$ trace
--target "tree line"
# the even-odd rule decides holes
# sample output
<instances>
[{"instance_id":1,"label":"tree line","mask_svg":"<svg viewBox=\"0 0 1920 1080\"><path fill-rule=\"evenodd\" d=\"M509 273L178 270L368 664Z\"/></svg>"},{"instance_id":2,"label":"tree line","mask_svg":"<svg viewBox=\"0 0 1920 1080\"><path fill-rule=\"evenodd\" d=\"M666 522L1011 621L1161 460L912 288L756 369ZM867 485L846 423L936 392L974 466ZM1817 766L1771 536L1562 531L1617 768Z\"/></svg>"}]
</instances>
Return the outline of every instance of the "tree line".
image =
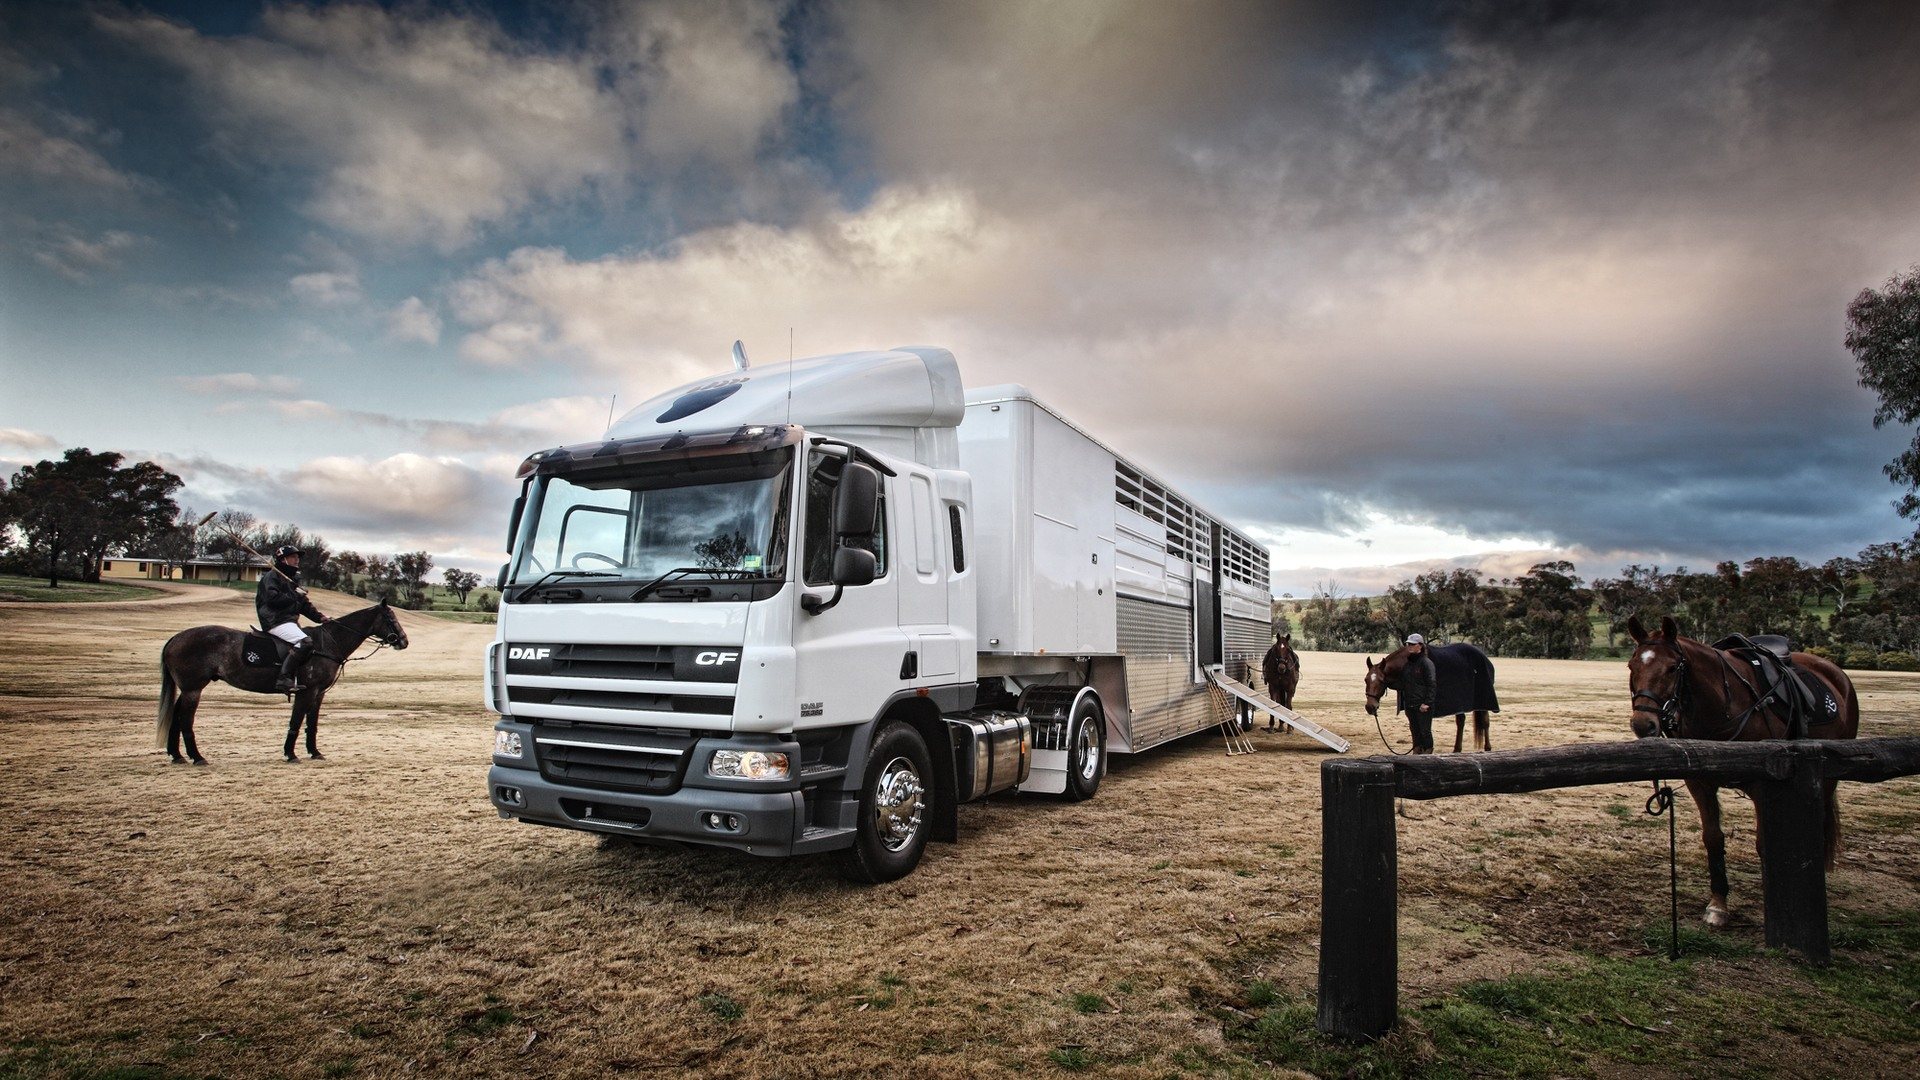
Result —
<instances>
[{"instance_id":1,"label":"tree line","mask_svg":"<svg viewBox=\"0 0 1920 1080\"><path fill-rule=\"evenodd\" d=\"M151 460L126 464L123 454L74 447L60 457L25 466L0 483L0 572L46 577L56 589L62 580L98 582L103 558L127 556L159 562L166 576L192 560L213 559L231 565L230 579L238 579L253 559L247 548L266 554L286 545L301 550L303 579L310 584L414 608L426 606L434 559L425 551L369 555L349 550L334 551L323 537L294 525L265 522L244 511L224 509L209 519L175 500L183 481ZM483 579L471 571L449 568L442 571L441 582L464 605Z\"/></svg>"},{"instance_id":2,"label":"tree line","mask_svg":"<svg viewBox=\"0 0 1920 1080\"><path fill-rule=\"evenodd\" d=\"M1756 558L1741 564L1726 560L1707 572L1629 565L1615 577L1584 582L1569 561L1542 562L1517 578L1491 579L1472 569L1432 571L1398 583L1378 598L1343 597L1331 582L1318 587L1311 598L1294 606L1301 633L1311 648L1349 652L1388 651L1416 631L1435 641L1468 641L1499 657L1579 658L1624 644L1627 622L1636 617L1650 626L1664 614L1677 618L1688 635L1709 642L1731 634L1784 634L1800 647L1854 667L1920 671L1920 539L1871 545L1853 557L1834 558L1816 566L1785 555Z\"/></svg>"}]
</instances>

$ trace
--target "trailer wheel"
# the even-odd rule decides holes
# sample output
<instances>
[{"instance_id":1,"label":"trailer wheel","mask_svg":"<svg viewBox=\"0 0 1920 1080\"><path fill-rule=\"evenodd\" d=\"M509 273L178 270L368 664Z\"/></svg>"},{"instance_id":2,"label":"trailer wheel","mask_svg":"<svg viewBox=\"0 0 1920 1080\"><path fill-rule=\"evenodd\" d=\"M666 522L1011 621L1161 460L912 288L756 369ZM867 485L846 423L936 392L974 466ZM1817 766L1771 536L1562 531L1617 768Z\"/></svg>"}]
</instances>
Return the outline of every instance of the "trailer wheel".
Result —
<instances>
[{"instance_id":1,"label":"trailer wheel","mask_svg":"<svg viewBox=\"0 0 1920 1080\"><path fill-rule=\"evenodd\" d=\"M1066 796L1070 801L1082 801L1092 798L1098 789L1105 764L1105 729L1102 711L1095 698L1083 695L1076 707L1070 724L1067 767Z\"/></svg>"},{"instance_id":2,"label":"trailer wheel","mask_svg":"<svg viewBox=\"0 0 1920 1080\"><path fill-rule=\"evenodd\" d=\"M889 722L876 734L867 756L860 793L857 827L853 846L840 855L840 869L845 878L864 883L879 883L903 878L916 867L923 854L931 824L925 812L933 794L931 757L919 732L905 723Z\"/></svg>"}]
</instances>

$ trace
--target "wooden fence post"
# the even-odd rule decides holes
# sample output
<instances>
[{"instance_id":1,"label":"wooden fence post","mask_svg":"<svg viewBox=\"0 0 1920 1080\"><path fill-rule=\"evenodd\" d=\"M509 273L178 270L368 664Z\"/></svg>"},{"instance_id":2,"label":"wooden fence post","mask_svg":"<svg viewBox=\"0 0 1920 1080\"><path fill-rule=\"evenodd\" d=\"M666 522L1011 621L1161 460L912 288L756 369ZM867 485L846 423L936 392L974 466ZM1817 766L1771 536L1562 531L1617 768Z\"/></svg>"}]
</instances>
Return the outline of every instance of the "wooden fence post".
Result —
<instances>
[{"instance_id":1,"label":"wooden fence post","mask_svg":"<svg viewBox=\"0 0 1920 1080\"><path fill-rule=\"evenodd\" d=\"M1317 1025L1320 1032L1345 1039L1374 1039L1387 1033L1397 1024L1397 853L1394 814L1394 767L1392 762L1336 758L1322 763L1322 896Z\"/></svg>"},{"instance_id":2,"label":"wooden fence post","mask_svg":"<svg viewBox=\"0 0 1920 1080\"><path fill-rule=\"evenodd\" d=\"M1762 857L1765 939L1769 947L1794 949L1810 962L1823 965L1830 961L1825 864L1825 790L1814 754L1790 752L1790 772L1784 779L1763 781L1752 786L1763 852Z\"/></svg>"}]
</instances>

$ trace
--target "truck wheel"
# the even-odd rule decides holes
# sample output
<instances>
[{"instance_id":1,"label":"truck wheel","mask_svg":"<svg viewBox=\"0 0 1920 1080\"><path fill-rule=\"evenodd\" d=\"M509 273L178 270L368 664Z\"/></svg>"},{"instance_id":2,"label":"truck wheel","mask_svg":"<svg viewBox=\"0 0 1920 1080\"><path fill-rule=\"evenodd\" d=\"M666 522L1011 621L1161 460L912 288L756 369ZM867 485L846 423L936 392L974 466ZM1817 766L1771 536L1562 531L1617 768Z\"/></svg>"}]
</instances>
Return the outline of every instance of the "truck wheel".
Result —
<instances>
[{"instance_id":1,"label":"truck wheel","mask_svg":"<svg viewBox=\"0 0 1920 1080\"><path fill-rule=\"evenodd\" d=\"M878 731L868 753L861 786L854 846L841 854L840 870L848 879L865 883L879 883L903 878L918 865L927 842L929 827L925 813L932 794L931 757L919 732L905 723L889 722Z\"/></svg>"},{"instance_id":2,"label":"truck wheel","mask_svg":"<svg viewBox=\"0 0 1920 1080\"><path fill-rule=\"evenodd\" d=\"M1096 700L1090 697L1083 697L1075 709L1070 725L1065 796L1071 801L1083 801L1093 797L1099 786L1105 763L1105 732L1102 711Z\"/></svg>"}]
</instances>

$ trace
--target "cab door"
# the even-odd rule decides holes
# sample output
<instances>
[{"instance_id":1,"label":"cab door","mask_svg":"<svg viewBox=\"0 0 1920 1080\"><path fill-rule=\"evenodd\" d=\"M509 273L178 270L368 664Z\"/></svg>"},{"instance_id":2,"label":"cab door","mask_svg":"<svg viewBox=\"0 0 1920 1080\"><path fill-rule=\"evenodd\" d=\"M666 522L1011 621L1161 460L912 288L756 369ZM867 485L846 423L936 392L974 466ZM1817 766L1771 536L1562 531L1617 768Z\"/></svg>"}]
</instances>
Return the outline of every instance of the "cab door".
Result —
<instances>
[{"instance_id":1,"label":"cab door","mask_svg":"<svg viewBox=\"0 0 1920 1080\"><path fill-rule=\"evenodd\" d=\"M937 498L934 473L923 466L911 465L902 469L893 486L898 490L898 623L915 653L903 669L903 685L935 684L953 681L958 672L960 648L949 621L948 568L950 564L947 530L941 528L942 501Z\"/></svg>"},{"instance_id":2,"label":"cab door","mask_svg":"<svg viewBox=\"0 0 1920 1080\"><path fill-rule=\"evenodd\" d=\"M899 675L910 645L900 625L898 591L903 574L898 551L903 530L897 519L901 494L891 482L882 483L875 540L876 578L871 584L844 588L836 605L814 615L795 605L793 617L799 728L838 726L871 720L902 685ZM801 554L797 574L803 592L825 600L835 591L828 578L832 560L830 514L842 456L812 453L804 483Z\"/></svg>"}]
</instances>

